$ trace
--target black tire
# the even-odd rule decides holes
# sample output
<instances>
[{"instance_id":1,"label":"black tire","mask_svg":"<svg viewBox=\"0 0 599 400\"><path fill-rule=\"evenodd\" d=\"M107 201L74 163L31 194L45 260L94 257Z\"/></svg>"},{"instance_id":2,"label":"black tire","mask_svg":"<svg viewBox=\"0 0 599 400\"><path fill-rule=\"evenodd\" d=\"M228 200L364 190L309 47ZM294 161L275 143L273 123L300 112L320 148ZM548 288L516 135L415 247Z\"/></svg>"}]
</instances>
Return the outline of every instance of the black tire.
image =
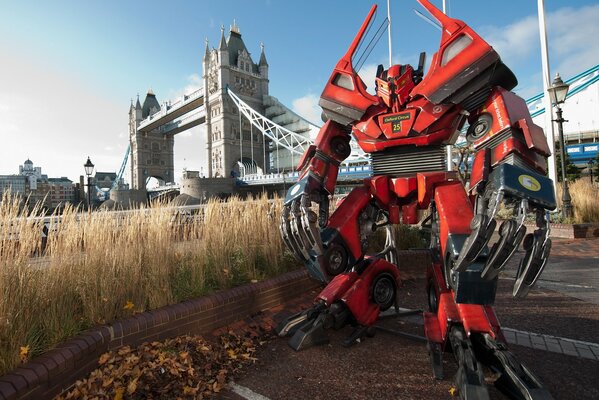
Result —
<instances>
[{"instance_id":1,"label":"black tire","mask_svg":"<svg viewBox=\"0 0 599 400\"><path fill-rule=\"evenodd\" d=\"M488 133L492 126L493 120L492 116L488 113L483 113L478 116L477 120L472 123L469 127L466 134L466 139L468 143L473 143L483 137Z\"/></svg>"},{"instance_id":2,"label":"black tire","mask_svg":"<svg viewBox=\"0 0 599 400\"><path fill-rule=\"evenodd\" d=\"M392 275L388 273L382 273L375 278L372 284L372 288L371 292L372 298L374 303L379 305L381 311L384 311L388 309L395 303L396 295L396 286L395 281Z\"/></svg>"},{"instance_id":3,"label":"black tire","mask_svg":"<svg viewBox=\"0 0 599 400\"><path fill-rule=\"evenodd\" d=\"M325 262L324 264L326 272L331 278L342 273L346 271L348 264L348 254L346 249L342 246L338 244L331 244L325 252Z\"/></svg>"},{"instance_id":4,"label":"black tire","mask_svg":"<svg viewBox=\"0 0 599 400\"><path fill-rule=\"evenodd\" d=\"M427 286L428 290L428 301L429 311L436 314L438 310L438 297L432 280L430 280Z\"/></svg>"}]
</instances>

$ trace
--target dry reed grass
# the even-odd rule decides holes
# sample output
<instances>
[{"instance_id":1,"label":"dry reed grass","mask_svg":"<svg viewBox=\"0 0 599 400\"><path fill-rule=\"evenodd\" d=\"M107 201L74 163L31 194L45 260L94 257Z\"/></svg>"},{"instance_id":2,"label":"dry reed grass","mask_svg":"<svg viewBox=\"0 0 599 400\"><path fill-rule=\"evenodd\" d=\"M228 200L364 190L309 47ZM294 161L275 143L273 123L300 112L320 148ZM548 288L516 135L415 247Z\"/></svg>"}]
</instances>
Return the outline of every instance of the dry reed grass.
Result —
<instances>
[{"instance_id":1,"label":"dry reed grass","mask_svg":"<svg viewBox=\"0 0 599 400\"><path fill-rule=\"evenodd\" d=\"M572 205L574 209L574 216L572 221L566 221L564 222L583 223L599 222L599 189L594 185L590 183L588 179L581 178L569 184L569 190L572 200ZM562 200L561 202L563 186L562 183L558 183L557 188L557 194L558 208L561 208Z\"/></svg>"},{"instance_id":2,"label":"dry reed grass","mask_svg":"<svg viewBox=\"0 0 599 400\"><path fill-rule=\"evenodd\" d=\"M42 218L27 218L20 208L18 200L5 196L0 206L0 373L5 373L24 359L34 356L88 327L131 315L135 312L159 307L204 294L216 288L226 288L240 283L272 276L297 266L284 251L277 227L280 202L270 202L264 197L249 202L234 198L226 202L212 201L206 205L203 216L179 225L180 218L173 216L173 209L154 207L116 215L105 211L86 213L71 207L65 209L60 223L51 228L43 257L35 257L43 251L40 236L44 222ZM32 216L40 216L40 209L35 209Z\"/></svg>"}]
</instances>

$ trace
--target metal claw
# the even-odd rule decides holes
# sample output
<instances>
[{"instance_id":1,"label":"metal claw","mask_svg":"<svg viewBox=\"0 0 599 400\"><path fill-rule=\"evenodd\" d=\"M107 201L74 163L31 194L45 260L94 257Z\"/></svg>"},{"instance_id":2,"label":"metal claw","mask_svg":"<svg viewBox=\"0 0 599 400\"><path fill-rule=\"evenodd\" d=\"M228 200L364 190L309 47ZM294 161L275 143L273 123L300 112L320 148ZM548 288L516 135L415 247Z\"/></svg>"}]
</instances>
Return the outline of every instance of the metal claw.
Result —
<instances>
[{"instance_id":1,"label":"metal claw","mask_svg":"<svg viewBox=\"0 0 599 400\"><path fill-rule=\"evenodd\" d=\"M452 270L459 272L465 271L469 264L473 262L484 249L491 237L497 222L493 219L489 219L488 215L478 214L473 219L471 225L472 231L466 240L454 265Z\"/></svg>"},{"instance_id":2,"label":"metal claw","mask_svg":"<svg viewBox=\"0 0 599 400\"><path fill-rule=\"evenodd\" d=\"M297 243L303 255L308 259L311 257L309 252L312 246L307 236L302 223L302 214L300 208L300 200L294 200L291 206L291 228Z\"/></svg>"},{"instance_id":3,"label":"metal claw","mask_svg":"<svg viewBox=\"0 0 599 400\"><path fill-rule=\"evenodd\" d=\"M308 239L309 240L313 250L318 257L324 254L324 248L320 234L320 231L317 225L318 219L317 215L314 211L310 210L308 206L302 205L301 210L303 226L304 226L305 234Z\"/></svg>"},{"instance_id":4,"label":"metal claw","mask_svg":"<svg viewBox=\"0 0 599 400\"><path fill-rule=\"evenodd\" d=\"M290 217L290 206L285 206L282 211L281 216L281 223L280 227L281 233L285 242L287 246L292 252L297 259L302 262L307 262L309 259L309 257L305 256L301 249L297 243L294 235L292 229Z\"/></svg>"},{"instance_id":5,"label":"metal claw","mask_svg":"<svg viewBox=\"0 0 599 400\"><path fill-rule=\"evenodd\" d=\"M527 252L520 262L517 273L512 296L520 298L525 297L538 279L547 263L551 247L551 240L549 237L549 228L548 215L543 216L544 210L537 210L537 225L539 228L533 234L529 234L524 238L523 247Z\"/></svg>"},{"instance_id":6,"label":"metal claw","mask_svg":"<svg viewBox=\"0 0 599 400\"><path fill-rule=\"evenodd\" d=\"M482 279L491 280L497 277L500 272L511 258L526 234L526 227L522 225L518 226L518 222L514 220L508 220L503 222L499 229L500 238L493 246L481 274Z\"/></svg>"}]
</instances>

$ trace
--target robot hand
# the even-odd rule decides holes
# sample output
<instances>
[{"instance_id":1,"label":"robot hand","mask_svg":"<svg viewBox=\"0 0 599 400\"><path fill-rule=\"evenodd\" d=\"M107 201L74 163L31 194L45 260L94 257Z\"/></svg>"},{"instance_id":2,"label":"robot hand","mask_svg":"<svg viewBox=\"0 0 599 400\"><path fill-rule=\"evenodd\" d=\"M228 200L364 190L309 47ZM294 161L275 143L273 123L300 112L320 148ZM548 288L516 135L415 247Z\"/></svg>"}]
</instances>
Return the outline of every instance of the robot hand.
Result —
<instances>
[{"instance_id":1,"label":"robot hand","mask_svg":"<svg viewBox=\"0 0 599 400\"><path fill-rule=\"evenodd\" d=\"M318 260L324 255L325 247L322 241L320 229L326 227L329 211L329 200L328 193L317 178L308 173L288 190L281 215L280 229L283 240L297 259L305 264L312 275L325 283L329 280L323 273ZM318 215L311 208L312 202L318 203L319 207Z\"/></svg>"},{"instance_id":2,"label":"robot hand","mask_svg":"<svg viewBox=\"0 0 599 400\"><path fill-rule=\"evenodd\" d=\"M495 279L522 242L525 252L517 271L513 293L513 297L524 297L537 280L545 267L550 252L551 244L549 237L549 211L556 207L552 181L546 177L513 165L502 164L492 171L486 184L479 187L475 205L475 214L471 224L472 230L452 268L456 272L463 272L484 250L496 227L496 222L494 218L501 203L508 207L513 207L515 217L503 221L498 231L500 238L491 248L480 276L486 280ZM533 233L526 234L525 220L530 211L534 214L537 228Z\"/></svg>"}]
</instances>

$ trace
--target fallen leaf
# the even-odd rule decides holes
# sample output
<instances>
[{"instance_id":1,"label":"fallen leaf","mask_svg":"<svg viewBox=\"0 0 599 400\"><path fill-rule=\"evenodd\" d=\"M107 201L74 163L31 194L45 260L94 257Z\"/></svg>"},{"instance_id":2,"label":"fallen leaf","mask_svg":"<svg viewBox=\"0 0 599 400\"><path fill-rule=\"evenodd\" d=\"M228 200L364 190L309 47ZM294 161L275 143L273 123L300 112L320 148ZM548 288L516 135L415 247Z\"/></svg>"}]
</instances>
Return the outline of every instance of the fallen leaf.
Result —
<instances>
[{"instance_id":1,"label":"fallen leaf","mask_svg":"<svg viewBox=\"0 0 599 400\"><path fill-rule=\"evenodd\" d=\"M111 356L110 353L105 353L101 355L98 361L99 366L100 365L103 365L109 360Z\"/></svg>"},{"instance_id":2,"label":"fallen leaf","mask_svg":"<svg viewBox=\"0 0 599 400\"><path fill-rule=\"evenodd\" d=\"M26 362L29 357L30 346L28 345L20 347L19 355L21 362Z\"/></svg>"},{"instance_id":3,"label":"fallen leaf","mask_svg":"<svg viewBox=\"0 0 599 400\"><path fill-rule=\"evenodd\" d=\"M115 390L115 395L114 400L123 400L124 388L120 387Z\"/></svg>"},{"instance_id":4,"label":"fallen leaf","mask_svg":"<svg viewBox=\"0 0 599 400\"><path fill-rule=\"evenodd\" d=\"M138 378L134 379L128 384L127 389L128 394L132 394L136 391L137 387L137 384Z\"/></svg>"},{"instance_id":5,"label":"fallen leaf","mask_svg":"<svg viewBox=\"0 0 599 400\"><path fill-rule=\"evenodd\" d=\"M134 308L134 303L130 301L127 301L123 308L125 310L130 310Z\"/></svg>"}]
</instances>

